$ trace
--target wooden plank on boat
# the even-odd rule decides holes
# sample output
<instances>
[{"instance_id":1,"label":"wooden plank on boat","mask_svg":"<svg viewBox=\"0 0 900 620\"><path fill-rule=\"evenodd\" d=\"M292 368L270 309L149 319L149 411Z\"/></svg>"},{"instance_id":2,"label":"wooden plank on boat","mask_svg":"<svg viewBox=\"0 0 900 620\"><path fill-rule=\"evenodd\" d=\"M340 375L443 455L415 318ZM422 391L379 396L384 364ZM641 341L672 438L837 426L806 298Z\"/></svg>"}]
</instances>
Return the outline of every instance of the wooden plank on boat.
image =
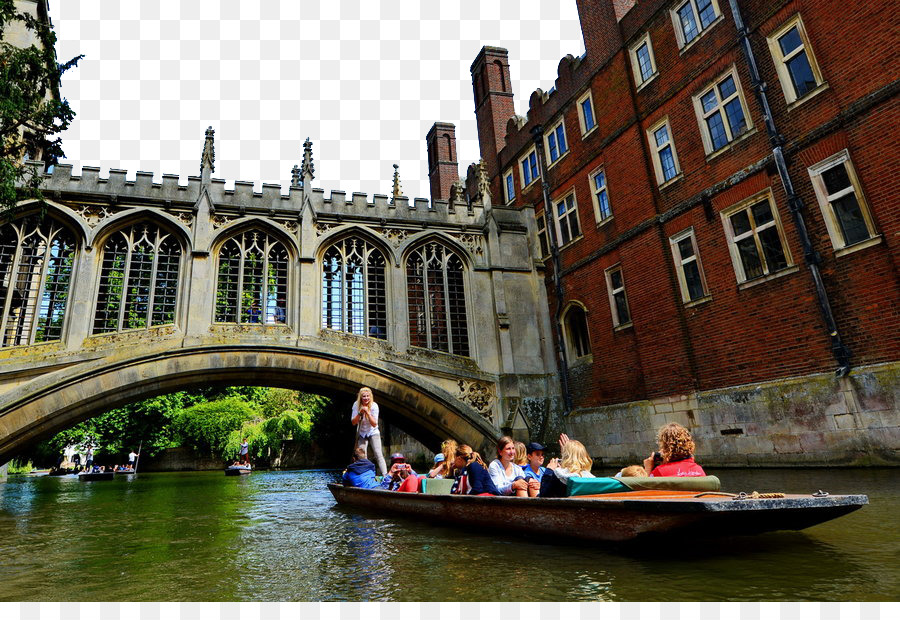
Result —
<instances>
[{"instance_id":1,"label":"wooden plank on boat","mask_svg":"<svg viewBox=\"0 0 900 620\"><path fill-rule=\"evenodd\" d=\"M79 480L84 481L93 481L114 480L114 473L110 471L111 472L98 472L82 473L78 474Z\"/></svg>"},{"instance_id":2,"label":"wooden plank on boat","mask_svg":"<svg viewBox=\"0 0 900 620\"><path fill-rule=\"evenodd\" d=\"M691 533L704 536L730 536L761 533L766 531L802 529L849 513L868 503L866 495L815 497L808 495L791 495L777 499L750 499L734 500L731 496L664 491L665 495L643 492L621 493L603 496L568 498L530 498L416 494L349 487L329 483L329 489L339 504L457 524L478 529L498 529L507 532L596 541L624 541L647 536Z\"/></svg>"}]
</instances>

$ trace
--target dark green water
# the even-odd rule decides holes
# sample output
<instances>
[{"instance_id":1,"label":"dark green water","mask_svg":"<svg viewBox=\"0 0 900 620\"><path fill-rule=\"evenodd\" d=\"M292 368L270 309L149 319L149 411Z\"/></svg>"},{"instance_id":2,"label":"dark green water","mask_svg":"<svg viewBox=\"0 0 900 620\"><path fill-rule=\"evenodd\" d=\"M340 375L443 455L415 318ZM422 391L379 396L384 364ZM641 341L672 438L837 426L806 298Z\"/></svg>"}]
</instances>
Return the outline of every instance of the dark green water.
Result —
<instances>
[{"instance_id":1,"label":"dark green water","mask_svg":"<svg viewBox=\"0 0 900 620\"><path fill-rule=\"evenodd\" d=\"M0 600L170 600L321 600L490 600L618 601L655 600L897 600L900 594L898 520L900 489L896 470L830 470L742 470L717 472L726 490L852 493L868 493L871 504L852 514L807 530L721 540L698 548L690 540L670 541L656 548L624 549L545 542L482 533L338 508L324 485L336 477L331 471L257 472L247 478L227 478L220 473L142 474L134 480L89 483L57 478L11 477L0 489Z\"/></svg>"}]
</instances>

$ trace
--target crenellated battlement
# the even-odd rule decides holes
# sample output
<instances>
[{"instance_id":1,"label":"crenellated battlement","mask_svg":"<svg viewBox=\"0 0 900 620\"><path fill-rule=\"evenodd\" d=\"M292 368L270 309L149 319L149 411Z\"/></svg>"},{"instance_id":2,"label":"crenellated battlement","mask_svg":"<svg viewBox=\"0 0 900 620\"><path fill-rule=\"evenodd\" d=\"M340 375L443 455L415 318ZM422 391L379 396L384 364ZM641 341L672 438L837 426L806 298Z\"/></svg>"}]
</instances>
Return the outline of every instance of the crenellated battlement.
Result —
<instances>
[{"instance_id":1,"label":"crenellated battlement","mask_svg":"<svg viewBox=\"0 0 900 620\"><path fill-rule=\"evenodd\" d=\"M31 161L26 163L43 177L42 189L48 198L85 199L115 203L145 203L160 205L197 203L204 188L216 209L264 212L301 212L306 198L303 187L289 186L273 183L262 183L262 191L255 191L253 181L235 181L232 188L226 188L227 180L213 178L204 186L202 176L189 176L186 184L181 184L179 175L163 173L161 182L154 182L152 172L137 171L132 179L128 179L129 171L111 168L107 177L101 177L99 167L84 166L80 175L75 175L73 164L57 164L49 173L45 171L43 162ZM386 194L369 195L363 192L349 192L332 189L328 198L324 189L311 187L308 193L309 203L316 213L343 215L351 213L389 219L409 219L428 222L471 223L483 213L483 205L479 203L472 204L401 196L394 198Z\"/></svg>"}]
</instances>

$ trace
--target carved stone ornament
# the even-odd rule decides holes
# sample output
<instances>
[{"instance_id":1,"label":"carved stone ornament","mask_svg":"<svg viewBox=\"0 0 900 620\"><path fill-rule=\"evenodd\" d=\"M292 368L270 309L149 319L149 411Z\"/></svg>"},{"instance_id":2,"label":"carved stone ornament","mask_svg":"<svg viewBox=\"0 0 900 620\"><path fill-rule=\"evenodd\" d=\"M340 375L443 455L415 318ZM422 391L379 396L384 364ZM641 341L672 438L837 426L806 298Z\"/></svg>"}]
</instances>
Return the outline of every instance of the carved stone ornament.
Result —
<instances>
[{"instance_id":1,"label":"carved stone ornament","mask_svg":"<svg viewBox=\"0 0 900 620\"><path fill-rule=\"evenodd\" d=\"M94 228L102 221L111 215L110 211L106 207L98 205L84 205L79 208L75 208L75 209L87 223L90 228Z\"/></svg>"},{"instance_id":2,"label":"carved stone ornament","mask_svg":"<svg viewBox=\"0 0 900 620\"><path fill-rule=\"evenodd\" d=\"M399 246L409 235L409 231L401 229L391 228L385 228L383 227L374 229L378 234L382 236L395 246Z\"/></svg>"},{"instance_id":3,"label":"carved stone ornament","mask_svg":"<svg viewBox=\"0 0 900 620\"><path fill-rule=\"evenodd\" d=\"M481 235L469 234L453 234L452 236L457 239L474 255L483 255L483 238Z\"/></svg>"},{"instance_id":4,"label":"carved stone ornament","mask_svg":"<svg viewBox=\"0 0 900 620\"><path fill-rule=\"evenodd\" d=\"M321 236L325 234L332 229L335 228L335 224L316 223L316 235L317 237Z\"/></svg>"},{"instance_id":5,"label":"carved stone ornament","mask_svg":"<svg viewBox=\"0 0 900 620\"><path fill-rule=\"evenodd\" d=\"M296 234L298 230L299 226L296 221L282 221L278 222L291 234Z\"/></svg>"},{"instance_id":6,"label":"carved stone ornament","mask_svg":"<svg viewBox=\"0 0 900 620\"><path fill-rule=\"evenodd\" d=\"M191 213L183 212L178 215L179 220L183 222L186 226L191 227L194 221L194 217Z\"/></svg>"},{"instance_id":7,"label":"carved stone ornament","mask_svg":"<svg viewBox=\"0 0 900 620\"><path fill-rule=\"evenodd\" d=\"M231 217L223 215L216 215L212 218L212 222L214 229L222 228L237 218Z\"/></svg>"},{"instance_id":8,"label":"carved stone ornament","mask_svg":"<svg viewBox=\"0 0 900 620\"><path fill-rule=\"evenodd\" d=\"M482 415L488 419L491 415L491 410L495 398L493 386L492 384L477 381L459 380L457 383L460 391L459 398L470 405Z\"/></svg>"}]
</instances>

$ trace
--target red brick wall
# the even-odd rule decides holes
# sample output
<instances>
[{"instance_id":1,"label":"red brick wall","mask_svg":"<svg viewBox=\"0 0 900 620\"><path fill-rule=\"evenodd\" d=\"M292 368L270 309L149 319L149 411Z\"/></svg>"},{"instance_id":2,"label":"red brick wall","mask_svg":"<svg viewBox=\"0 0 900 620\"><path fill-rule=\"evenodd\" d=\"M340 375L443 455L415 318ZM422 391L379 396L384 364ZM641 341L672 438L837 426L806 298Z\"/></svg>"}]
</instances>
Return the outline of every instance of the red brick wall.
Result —
<instances>
[{"instance_id":1,"label":"red brick wall","mask_svg":"<svg viewBox=\"0 0 900 620\"><path fill-rule=\"evenodd\" d=\"M585 304L593 358L574 362L570 377L576 407L588 407L827 371L836 367L799 236L771 156L772 148L727 0L718 0L722 17L684 50L678 48L670 12L671 2L641 0L616 23L611 0L577 0L588 52L584 59L562 58L554 92L532 94L527 121L522 128L482 107L477 121L492 131L489 149L499 148L497 173L514 168L518 205L534 204L539 215L544 209L539 183L521 191L518 161L531 147L530 129L539 123L548 128L564 117L569 152L547 172L553 200L575 189L582 237L561 250L565 300ZM896 93L900 73L895 43L900 20L885 0L854 6L853 12L835 0L741 0L741 8L777 128L781 135L792 181L805 206L803 213L841 336L852 352L855 365L897 360L900 353L900 276L897 265L900 224L896 175L899 119ZM738 284L720 212L761 191L771 191L795 268L752 286ZM881 240L875 245L838 257L832 246L807 168L847 148ZM692 99L732 66L736 68L753 129L720 153L706 155ZM789 108L765 38L799 12L828 88ZM708 301L687 306L682 302L668 238L692 226L709 293ZM645 130L667 115L683 176L658 189ZM622 267L633 323L632 327L613 329L604 270L617 263ZM627 46L649 31L659 76L639 90L635 86ZM614 218L598 226L594 216L588 173L603 164ZM576 107L577 98L590 87L598 128L582 140ZM556 306L553 288L548 286L551 308Z\"/></svg>"}]
</instances>

